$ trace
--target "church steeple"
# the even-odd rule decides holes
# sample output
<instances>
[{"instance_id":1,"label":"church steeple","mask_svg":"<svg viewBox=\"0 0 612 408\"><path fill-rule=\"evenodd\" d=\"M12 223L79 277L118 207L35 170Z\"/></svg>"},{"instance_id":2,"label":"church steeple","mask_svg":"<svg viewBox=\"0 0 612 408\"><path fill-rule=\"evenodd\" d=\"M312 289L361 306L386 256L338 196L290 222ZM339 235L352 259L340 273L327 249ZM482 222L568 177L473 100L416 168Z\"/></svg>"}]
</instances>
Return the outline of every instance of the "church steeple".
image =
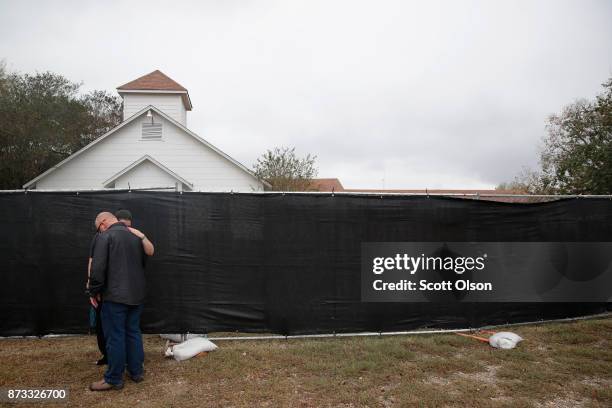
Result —
<instances>
[{"instance_id":1,"label":"church steeple","mask_svg":"<svg viewBox=\"0 0 612 408\"><path fill-rule=\"evenodd\" d=\"M124 100L124 120L149 105L154 106L186 126L186 111L192 111L192 104L187 89L158 70L152 72L118 87L117 90Z\"/></svg>"}]
</instances>

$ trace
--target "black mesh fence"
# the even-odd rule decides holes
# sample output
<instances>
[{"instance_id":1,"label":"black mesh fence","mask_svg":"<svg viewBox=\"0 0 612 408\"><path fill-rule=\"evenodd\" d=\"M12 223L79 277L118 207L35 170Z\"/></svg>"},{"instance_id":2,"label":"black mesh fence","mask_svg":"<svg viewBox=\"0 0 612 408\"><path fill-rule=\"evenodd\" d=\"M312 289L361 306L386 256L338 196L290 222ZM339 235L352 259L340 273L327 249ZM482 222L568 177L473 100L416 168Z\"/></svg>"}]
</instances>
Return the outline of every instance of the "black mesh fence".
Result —
<instances>
[{"instance_id":1,"label":"black mesh fence","mask_svg":"<svg viewBox=\"0 0 612 408\"><path fill-rule=\"evenodd\" d=\"M142 323L145 333L225 331L266 332L289 334L405 330L419 328L456 328L584 315L608 310L611 303L364 303L360 297L361 242L591 242L612 241L612 200L604 198L579 198L528 204L517 204L455 198L416 196L376 196L341 194L250 194L117 191L113 192L24 192L0 193L0 213L5 217L0 233L0 335L41 335L51 333L86 333L89 307L85 291L87 260L94 218L99 211L126 208L134 215L134 226L142 230L154 243L157 251L147 264L147 298Z\"/></svg>"}]
</instances>

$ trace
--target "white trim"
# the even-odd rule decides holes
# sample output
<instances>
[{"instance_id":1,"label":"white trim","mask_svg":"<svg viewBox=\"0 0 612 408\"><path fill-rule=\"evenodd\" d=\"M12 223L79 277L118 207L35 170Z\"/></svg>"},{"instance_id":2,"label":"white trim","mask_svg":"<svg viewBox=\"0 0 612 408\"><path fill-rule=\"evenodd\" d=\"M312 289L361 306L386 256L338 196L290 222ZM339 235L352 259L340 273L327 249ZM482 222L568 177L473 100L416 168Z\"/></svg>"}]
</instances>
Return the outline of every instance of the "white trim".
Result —
<instances>
[{"instance_id":1,"label":"white trim","mask_svg":"<svg viewBox=\"0 0 612 408\"><path fill-rule=\"evenodd\" d=\"M121 95L123 93L134 93L157 94L178 94L182 95L183 102L187 101L188 105L189 106L185 106L187 111L192 111L193 107L188 91L176 90L125 90L117 88L117 92ZM186 96L186 99L183 97Z\"/></svg>"},{"instance_id":2,"label":"white trim","mask_svg":"<svg viewBox=\"0 0 612 408\"><path fill-rule=\"evenodd\" d=\"M150 162L168 174L176 180L193 189L193 184L172 171L158 161L152 157L148 155L144 155L139 159L129 165L125 168L114 175L102 183L103 187L108 189L107 185L113 182L120 177L136 167L145 161L149 161Z\"/></svg>"},{"instance_id":3,"label":"white trim","mask_svg":"<svg viewBox=\"0 0 612 408\"><path fill-rule=\"evenodd\" d=\"M172 94L177 93L181 94L185 94L189 93L187 91L177 90L129 90L117 89L117 92L121 94L122 93L165 93Z\"/></svg>"},{"instance_id":4,"label":"white trim","mask_svg":"<svg viewBox=\"0 0 612 408\"><path fill-rule=\"evenodd\" d=\"M152 105L148 105L130 117L108 132L82 148L57 164L23 185L23 189L27 189L44 177L74 158L78 156L98 143L99 143L143 114L150 109L154 111L161 116L205 145L218 154L223 157L242 170L246 172L258 181L269 187L271 187L269 183L256 177L254 173L243 165L232 158L188 129L183 125L170 117Z\"/></svg>"}]
</instances>

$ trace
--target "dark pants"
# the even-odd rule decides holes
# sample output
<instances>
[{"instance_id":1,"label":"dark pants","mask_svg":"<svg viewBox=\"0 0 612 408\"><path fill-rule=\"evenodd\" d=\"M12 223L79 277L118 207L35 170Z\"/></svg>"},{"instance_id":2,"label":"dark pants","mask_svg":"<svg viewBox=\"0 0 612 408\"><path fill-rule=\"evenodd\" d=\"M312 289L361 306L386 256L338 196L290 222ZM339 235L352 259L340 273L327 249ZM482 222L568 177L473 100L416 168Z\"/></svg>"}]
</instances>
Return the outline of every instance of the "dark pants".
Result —
<instances>
[{"instance_id":1,"label":"dark pants","mask_svg":"<svg viewBox=\"0 0 612 408\"><path fill-rule=\"evenodd\" d=\"M103 328L102 326L101 311L102 303L100 302L97 308L94 308L95 312L96 334L98 347L104 358L106 358L106 348Z\"/></svg>"},{"instance_id":2,"label":"dark pants","mask_svg":"<svg viewBox=\"0 0 612 408\"><path fill-rule=\"evenodd\" d=\"M140 318L143 306L141 305L127 305L119 303L104 301L102 305L101 315L106 344L108 367L104 375L105 381L110 384L118 385L123 383L123 375L127 362L127 369L129 374L133 377L141 376L143 372L144 353L141 333L140 328Z\"/></svg>"}]
</instances>

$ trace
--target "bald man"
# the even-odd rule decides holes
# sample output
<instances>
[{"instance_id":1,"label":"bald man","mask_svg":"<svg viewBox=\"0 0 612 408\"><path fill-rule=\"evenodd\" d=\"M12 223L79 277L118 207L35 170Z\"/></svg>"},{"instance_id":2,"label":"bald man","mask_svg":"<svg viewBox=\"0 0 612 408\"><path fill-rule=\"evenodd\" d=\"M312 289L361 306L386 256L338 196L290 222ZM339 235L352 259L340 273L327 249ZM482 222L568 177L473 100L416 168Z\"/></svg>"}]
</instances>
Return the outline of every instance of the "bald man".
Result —
<instances>
[{"instance_id":1,"label":"bald man","mask_svg":"<svg viewBox=\"0 0 612 408\"><path fill-rule=\"evenodd\" d=\"M89 292L94 304L102 294L101 318L106 344L108 366L103 380L90 384L91 391L103 391L123 388L123 374L127 364L128 376L135 382L142 382L144 354L140 326L140 317L145 297L145 279L144 268L146 256L141 239L133 233L110 212L102 212L95 218L95 226L100 233L97 239L92 260Z\"/></svg>"},{"instance_id":2,"label":"bald man","mask_svg":"<svg viewBox=\"0 0 612 408\"><path fill-rule=\"evenodd\" d=\"M90 301L95 312L95 329L98 347L102 355L102 357L96 361L97 365L107 365L107 357L105 340L101 321L100 306L101 308L100 296L93 298ZM131 232L141 239L144 251L146 255L151 256L154 254L154 247L152 242L140 231L131 227L132 219L132 215L130 211L125 209L122 209L115 212L115 217L121 222L126 225ZM91 266L96 242L100 232L99 228L96 228L96 233L93 238L90 247L88 263L86 289L89 290L89 281L91 274Z\"/></svg>"}]
</instances>

